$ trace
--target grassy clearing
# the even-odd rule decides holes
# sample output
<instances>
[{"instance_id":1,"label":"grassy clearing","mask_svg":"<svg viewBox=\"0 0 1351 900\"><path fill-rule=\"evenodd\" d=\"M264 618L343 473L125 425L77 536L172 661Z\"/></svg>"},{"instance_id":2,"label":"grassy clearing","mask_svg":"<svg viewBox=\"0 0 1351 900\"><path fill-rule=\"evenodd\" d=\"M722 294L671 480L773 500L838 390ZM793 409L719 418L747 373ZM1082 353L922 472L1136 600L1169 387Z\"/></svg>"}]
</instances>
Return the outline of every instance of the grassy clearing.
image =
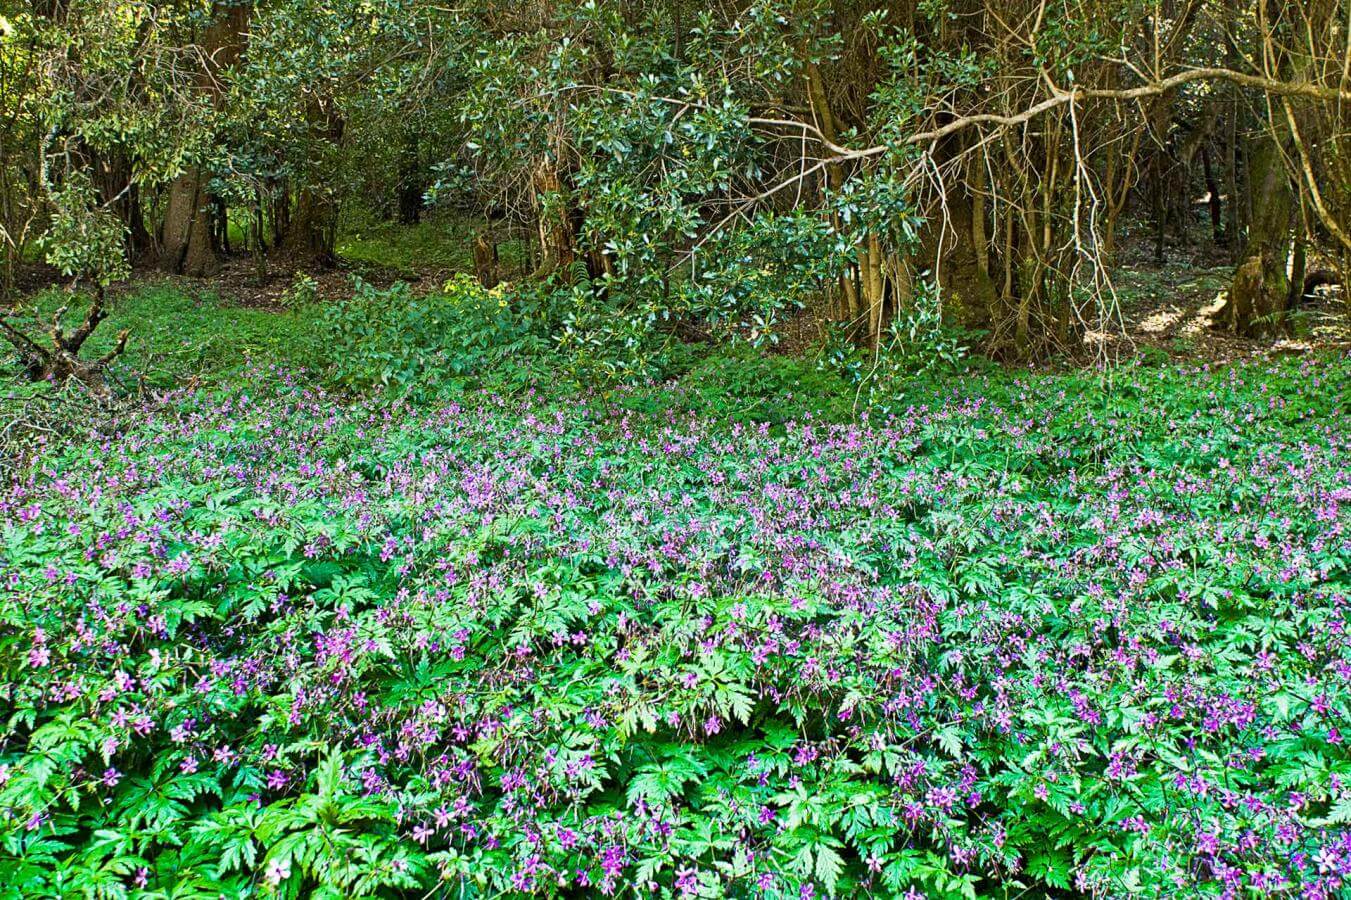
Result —
<instances>
[{"instance_id":1,"label":"grassy clearing","mask_svg":"<svg viewBox=\"0 0 1351 900\"><path fill-rule=\"evenodd\" d=\"M174 284L150 284L136 287L112 300L108 317L87 343L85 356L96 356L110 349L121 329L130 329L132 337L115 370L122 378L143 377L150 386L167 387L183 379L196 376L214 380L226 379L233 373L262 364L301 368L315 365L318 348L315 331L316 311L311 308L285 312L246 307L231 303L210 292L188 293ZM87 307L87 298L71 298L63 292L54 290L38 296L27 305L20 321L36 331L64 305L69 306L63 321L71 328L80 322Z\"/></svg>"}]
</instances>

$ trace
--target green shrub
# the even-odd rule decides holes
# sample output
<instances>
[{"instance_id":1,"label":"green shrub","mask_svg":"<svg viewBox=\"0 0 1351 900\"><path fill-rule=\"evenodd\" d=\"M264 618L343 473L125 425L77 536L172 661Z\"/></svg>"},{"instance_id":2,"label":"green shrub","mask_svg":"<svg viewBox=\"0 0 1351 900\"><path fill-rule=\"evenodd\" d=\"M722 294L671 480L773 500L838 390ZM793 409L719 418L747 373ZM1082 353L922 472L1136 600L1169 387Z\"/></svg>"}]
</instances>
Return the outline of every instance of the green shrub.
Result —
<instances>
[{"instance_id":1,"label":"green shrub","mask_svg":"<svg viewBox=\"0 0 1351 900\"><path fill-rule=\"evenodd\" d=\"M332 379L345 387L357 389L380 386L415 399L428 398L441 389L462 386L467 379L495 381L520 386L537 375L548 345L532 327L532 319L513 308L506 289L487 290L463 274L447 282L442 292L414 297L407 283L399 282L382 290L356 278L352 298L346 303L325 305L320 314L320 327L330 360Z\"/></svg>"}]
</instances>

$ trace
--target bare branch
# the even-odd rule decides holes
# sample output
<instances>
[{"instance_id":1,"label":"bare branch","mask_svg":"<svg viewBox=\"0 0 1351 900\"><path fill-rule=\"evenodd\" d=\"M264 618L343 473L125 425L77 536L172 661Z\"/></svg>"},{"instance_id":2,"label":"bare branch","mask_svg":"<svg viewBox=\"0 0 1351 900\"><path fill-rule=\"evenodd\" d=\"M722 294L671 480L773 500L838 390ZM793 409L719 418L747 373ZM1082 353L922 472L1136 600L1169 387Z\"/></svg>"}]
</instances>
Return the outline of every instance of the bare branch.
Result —
<instances>
[{"instance_id":1,"label":"bare branch","mask_svg":"<svg viewBox=\"0 0 1351 900\"><path fill-rule=\"evenodd\" d=\"M110 351L98 359L95 364L95 368L104 368L125 351L130 333L130 329L124 329L119 333L114 346Z\"/></svg>"}]
</instances>

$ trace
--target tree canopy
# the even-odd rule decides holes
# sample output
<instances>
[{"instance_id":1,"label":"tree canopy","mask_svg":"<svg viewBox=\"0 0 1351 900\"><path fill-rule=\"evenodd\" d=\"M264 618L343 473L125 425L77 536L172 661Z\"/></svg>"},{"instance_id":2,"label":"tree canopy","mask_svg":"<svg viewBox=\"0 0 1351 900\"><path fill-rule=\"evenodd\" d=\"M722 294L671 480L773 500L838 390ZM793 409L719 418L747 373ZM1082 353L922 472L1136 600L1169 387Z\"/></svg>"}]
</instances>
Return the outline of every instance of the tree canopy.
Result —
<instances>
[{"instance_id":1,"label":"tree canopy","mask_svg":"<svg viewBox=\"0 0 1351 900\"><path fill-rule=\"evenodd\" d=\"M422 0L295 0L127 3L122 0L6 0L0 58L0 211L5 263L0 287L12 286L15 265L36 247L67 273L96 281L121 270L105 241L74 238L120 222L123 259L201 276L242 246L320 264L332 258L339 217L356 206L412 221L430 204L460 207L484 219L482 278L491 282L493 247L507 234L528 236L532 274L558 292L558 334L585 353L626 347L632 366L677 323L723 337L770 341L787 309L819 302L854 341L877 343L892 328L944 323L980 332L994 355L1029 359L1080 345L1084 335L1111 329L1116 311L1110 272L1124 214L1140 212L1164 240L1200 193L1209 198L1216 242L1230 249L1235 271L1223 320L1241 334L1277 333L1304 291L1309 246L1336 268L1351 254L1347 108L1351 93L1346 0L932 0L891 2L620 0L479 2L457 9Z\"/></svg>"}]
</instances>

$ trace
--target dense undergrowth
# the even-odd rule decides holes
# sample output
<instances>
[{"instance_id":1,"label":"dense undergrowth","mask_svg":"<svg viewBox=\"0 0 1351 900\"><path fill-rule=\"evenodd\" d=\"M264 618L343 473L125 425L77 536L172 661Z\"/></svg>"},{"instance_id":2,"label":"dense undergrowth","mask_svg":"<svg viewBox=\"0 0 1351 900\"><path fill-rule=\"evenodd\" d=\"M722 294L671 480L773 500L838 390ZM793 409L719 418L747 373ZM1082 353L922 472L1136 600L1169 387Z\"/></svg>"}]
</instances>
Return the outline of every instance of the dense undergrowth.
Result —
<instances>
[{"instance_id":1,"label":"dense undergrowth","mask_svg":"<svg viewBox=\"0 0 1351 900\"><path fill-rule=\"evenodd\" d=\"M526 330L429 350L420 336L451 328L430 309L424 331L391 326L377 294L343 314L303 311L228 330L192 360L209 378L124 410L92 436L53 441L7 479L0 501L0 896L672 896L1341 896L1351 875L1348 721L1351 461L1344 356L1218 368L1127 368L1111 374L929 376L896 386L882 404L859 406L845 376L790 359L743 354L677 359L676 380L637 389L572 385ZM138 350L169 379L174 357L154 354L215 321L197 303ZM475 296L475 316L493 316L496 298ZM356 346L379 356L333 358Z\"/></svg>"}]
</instances>

